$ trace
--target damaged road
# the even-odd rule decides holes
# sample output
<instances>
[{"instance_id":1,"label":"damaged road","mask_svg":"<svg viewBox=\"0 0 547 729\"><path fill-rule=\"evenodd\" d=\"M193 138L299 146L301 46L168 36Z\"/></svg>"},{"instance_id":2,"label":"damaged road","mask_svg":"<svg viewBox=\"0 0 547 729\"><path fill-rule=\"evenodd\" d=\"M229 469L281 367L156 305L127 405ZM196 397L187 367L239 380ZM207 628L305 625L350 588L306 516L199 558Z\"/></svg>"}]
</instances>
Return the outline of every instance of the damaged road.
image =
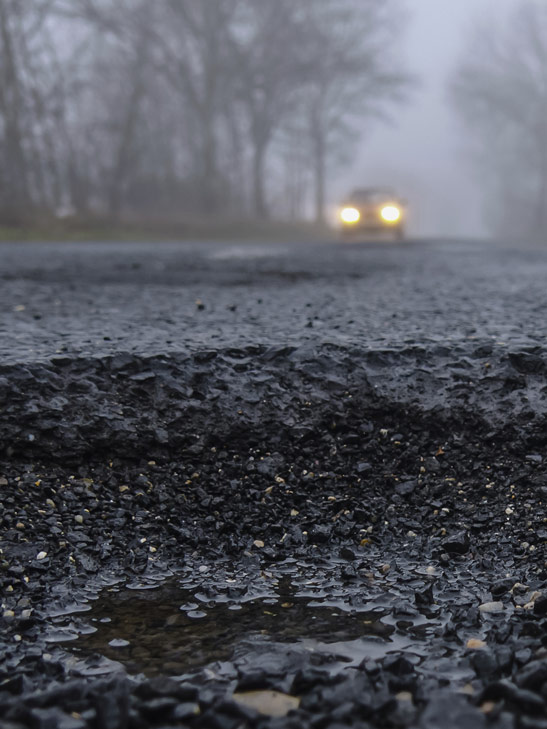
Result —
<instances>
[{"instance_id":1,"label":"damaged road","mask_svg":"<svg viewBox=\"0 0 547 729\"><path fill-rule=\"evenodd\" d=\"M547 252L475 243L440 242L358 246L312 245L5 245L0 248L0 447L1 609L0 718L6 729L114 727L490 727L544 729L547 694L547 528L545 328Z\"/></svg>"}]
</instances>

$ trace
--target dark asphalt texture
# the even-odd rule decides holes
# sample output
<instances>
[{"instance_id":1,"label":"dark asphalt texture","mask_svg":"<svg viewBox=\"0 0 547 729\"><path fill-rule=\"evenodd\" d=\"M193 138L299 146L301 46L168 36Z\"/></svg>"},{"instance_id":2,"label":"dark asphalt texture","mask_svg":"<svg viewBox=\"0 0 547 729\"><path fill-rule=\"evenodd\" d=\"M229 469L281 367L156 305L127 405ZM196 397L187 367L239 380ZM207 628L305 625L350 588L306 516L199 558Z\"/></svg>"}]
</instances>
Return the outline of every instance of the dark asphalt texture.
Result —
<instances>
[{"instance_id":1,"label":"dark asphalt texture","mask_svg":"<svg viewBox=\"0 0 547 729\"><path fill-rule=\"evenodd\" d=\"M547 698L547 380L547 249L467 241L409 241L402 244L5 244L0 246L0 578L2 601L0 649L0 722L3 728L289 727L482 728L545 729ZM243 704L239 695L254 690L292 695L299 707L279 719ZM325 623L312 646L307 620L314 605L343 611L350 633ZM271 637L242 635L234 616L249 603L246 631L261 612L259 600L270 600L265 620ZM93 632L93 618L83 613L109 585L119 591L97 608L99 617L112 612L112 629ZM188 667L167 636L176 624L195 642L194 661ZM135 603L156 616L150 624L122 607ZM174 606L145 607L151 588ZM292 617L292 632L272 627L286 610ZM366 616L366 635L355 643L355 621ZM194 617L209 626L191 636ZM130 645L131 661L116 652ZM162 634L167 658L162 671ZM180 627L180 609L189 613Z\"/></svg>"},{"instance_id":2,"label":"dark asphalt texture","mask_svg":"<svg viewBox=\"0 0 547 729\"><path fill-rule=\"evenodd\" d=\"M380 390L393 388L396 400L419 386L428 389L428 405L447 406L447 391L470 377L485 380L474 407L499 408L486 394L499 371L482 371L491 364L541 356L544 339L546 262L545 251L513 249L486 243L441 241L424 243L344 245L234 244L152 244L4 245L0 249L1 354L3 364L48 362L57 355L84 358L103 358L123 352L140 357L180 355L245 348L296 348L303 357L334 348L356 354L356 365L367 359L370 379ZM540 392L519 392L510 407L524 407L527 394L533 409L544 400ZM515 369L535 370L531 360ZM527 381L527 391L537 384Z\"/></svg>"},{"instance_id":3,"label":"dark asphalt texture","mask_svg":"<svg viewBox=\"0 0 547 729\"><path fill-rule=\"evenodd\" d=\"M3 362L33 362L51 357L58 351L80 356L103 356L125 350L142 355L191 352L203 349L264 344L270 346L330 343L369 350L397 350L438 345L464 351L474 342L493 344L497 348L542 346L544 335L546 257L544 251L522 251L471 242L348 245L154 244L0 245L1 317L0 326ZM203 301L203 310L196 308L196 300Z\"/></svg>"}]
</instances>

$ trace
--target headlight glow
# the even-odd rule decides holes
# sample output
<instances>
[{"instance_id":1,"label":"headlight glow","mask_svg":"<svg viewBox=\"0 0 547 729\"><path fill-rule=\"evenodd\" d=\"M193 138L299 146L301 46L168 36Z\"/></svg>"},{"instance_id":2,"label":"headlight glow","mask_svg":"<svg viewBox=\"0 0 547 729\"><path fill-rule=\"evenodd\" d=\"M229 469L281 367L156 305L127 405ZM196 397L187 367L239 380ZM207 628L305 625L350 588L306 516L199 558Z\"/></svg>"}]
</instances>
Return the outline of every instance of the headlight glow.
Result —
<instances>
[{"instance_id":1,"label":"headlight glow","mask_svg":"<svg viewBox=\"0 0 547 729\"><path fill-rule=\"evenodd\" d=\"M359 211L356 208L348 207L341 210L340 216L343 222L347 224L354 224L359 221L361 216Z\"/></svg>"},{"instance_id":2,"label":"headlight glow","mask_svg":"<svg viewBox=\"0 0 547 729\"><path fill-rule=\"evenodd\" d=\"M400 208L394 205L387 205L382 208L381 212L381 216L385 222L393 223L398 222L401 217L401 212Z\"/></svg>"}]
</instances>

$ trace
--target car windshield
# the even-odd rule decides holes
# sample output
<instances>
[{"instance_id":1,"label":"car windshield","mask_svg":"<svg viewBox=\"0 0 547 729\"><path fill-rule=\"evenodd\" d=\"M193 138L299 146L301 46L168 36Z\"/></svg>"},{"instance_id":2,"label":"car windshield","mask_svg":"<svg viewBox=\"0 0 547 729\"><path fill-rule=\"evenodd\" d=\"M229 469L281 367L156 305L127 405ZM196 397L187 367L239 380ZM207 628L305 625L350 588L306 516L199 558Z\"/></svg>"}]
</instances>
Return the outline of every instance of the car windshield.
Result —
<instances>
[{"instance_id":1,"label":"car windshield","mask_svg":"<svg viewBox=\"0 0 547 729\"><path fill-rule=\"evenodd\" d=\"M352 204L379 204L395 198L392 192L388 190L357 190L352 193L349 199Z\"/></svg>"}]
</instances>

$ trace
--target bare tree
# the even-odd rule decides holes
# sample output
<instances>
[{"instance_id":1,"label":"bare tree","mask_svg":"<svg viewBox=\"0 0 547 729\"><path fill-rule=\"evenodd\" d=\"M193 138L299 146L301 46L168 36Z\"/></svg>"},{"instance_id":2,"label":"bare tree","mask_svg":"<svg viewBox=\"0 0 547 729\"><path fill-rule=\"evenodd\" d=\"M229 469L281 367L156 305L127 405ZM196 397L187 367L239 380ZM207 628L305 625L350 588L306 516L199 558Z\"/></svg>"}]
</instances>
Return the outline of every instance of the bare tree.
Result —
<instances>
[{"instance_id":1,"label":"bare tree","mask_svg":"<svg viewBox=\"0 0 547 729\"><path fill-rule=\"evenodd\" d=\"M401 10L396 0L317 0L313 3L302 3L306 18L310 51L314 61L314 71L306 90L305 104L308 120L315 192L315 215L318 222L324 222L328 171L338 149L347 145L352 131L369 117L384 114L388 105L403 99L412 79L403 69L395 51L401 28Z\"/></svg>"},{"instance_id":2,"label":"bare tree","mask_svg":"<svg viewBox=\"0 0 547 729\"><path fill-rule=\"evenodd\" d=\"M295 218L308 208L310 178L315 180L317 219L323 216L327 172L355 118L372 113L397 96L405 78L395 71L390 52L395 36L384 15L398 0L115 0L0 0L0 211L17 219L71 209L83 216L98 216L111 219L216 214L265 218L274 210Z\"/></svg>"},{"instance_id":3,"label":"bare tree","mask_svg":"<svg viewBox=\"0 0 547 729\"><path fill-rule=\"evenodd\" d=\"M194 115L196 136L195 157L201 189L202 207L204 211L216 212L219 206L218 173L218 120L224 97L228 90L225 59L226 37L238 0L167 0L164 4L164 31L158 39L164 56L163 70L167 75L175 92L183 95Z\"/></svg>"},{"instance_id":4,"label":"bare tree","mask_svg":"<svg viewBox=\"0 0 547 729\"><path fill-rule=\"evenodd\" d=\"M230 50L233 76L236 82L236 94L246 113L252 147L252 175L253 205L255 213L260 219L268 217L265 183L267 154L275 134L289 115L296 112L299 92L309 76L313 60L305 57L302 45L304 34L302 20L297 11L297 4L290 0L282 0L272 3L267 0L247 0L240 8L237 25L232 30Z\"/></svg>"},{"instance_id":5,"label":"bare tree","mask_svg":"<svg viewBox=\"0 0 547 729\"><path fill-rule=\"evenodd\" d=\"M128 60L126 78L126 96L119 132L119 139L115 153L108 194L108 209L110 217L116 220L119 216L125 184L132 165L132 160L135 154L134 144L141 111L147 89L147 75L150 58L152 37L151 32L153 12L153 7L148 1L140 2L134 13L135 25L129 46Z\"/></svg>"},{"instance_id":6,"label":"bare tree","mask_svg":"<svg viewBox=\"0 0 547 729\"><path fill-rule=\"evenodd\" d=\"M48 118L45 110L47 91L43 86L44 76L37 60L42 54L41 32L53 5L50 0L4 0L0 5L0 108L2 171L1 176L1 204L4 218L19 219L35 200L45 203L46 192L42 166L34 164L34 154L39 154L40 135L43 119Z\"/></svg>"},{"instance_id":7,"label":"bare tree","mask_svg":"<svg viewBox=\"0 0 547 729\"><path fill-rule=\"evenodd\" d=\"M95 159L102 162L101 176L105 211L111 219L117 220L123 207L130 175L140 159L135 144L146 96L151 86L150 77L154 22L154 5L144 0L132 0L113 3L108 0L74 0L70 5L58 6L58 11L78 22L83 23L87 30L89 40L84 73L80 80L80 88L76 90L76 95L85 98L87 91L93 89L94 109L91 115L95 134L99 128L102 145L96 143L94 151ZM100 154L100 146L108 153L108 158Z\"/></svg>"},{"instance_id":8,"label":"bare tree","mask_svg":"<svg viewBox=\"0 0 547 729\"><path fill-rule=\"evenodd\" d=\"M455 108L469 132L470 149L483 181L491 227L498 234L521 234L544 237L547 232L547 6L538 0L522 0L507 23L478 23L464 52L458 68L451 82L451 95Z\"/></svg>"}]
</instances>

